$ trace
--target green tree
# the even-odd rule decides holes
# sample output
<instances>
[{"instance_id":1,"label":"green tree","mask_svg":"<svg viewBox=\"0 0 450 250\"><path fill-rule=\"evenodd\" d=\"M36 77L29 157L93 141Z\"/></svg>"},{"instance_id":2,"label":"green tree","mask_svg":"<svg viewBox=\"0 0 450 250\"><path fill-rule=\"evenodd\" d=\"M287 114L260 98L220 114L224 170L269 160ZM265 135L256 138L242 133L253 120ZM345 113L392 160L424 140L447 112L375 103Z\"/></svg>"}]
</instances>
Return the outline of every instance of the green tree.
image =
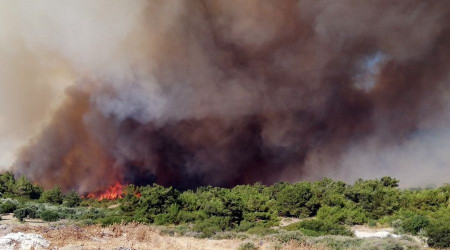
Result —
<instances>
[{"instance_id":1,"label":"green tree","mask_svg":"<svg viewBox=\"0 0 450 250\"><path fill-rule=\"evenodd\" d=\"M384 186L383 182L379 180L368 180L366 181L361 179L356 181L354 185L351 186L346 189L345 194L346 198L354 202L368 213L366 214L373 219L377 219L381 217L387 215L391 215L395 211L397 211L400 207L400 192L398 188L388 187Z\"/></svg>"},{"instance_id":2,"label":"green tree","mask_svg":"<svg viewBox=\"0 0 450 250\"><path fill-rule=\"evenodd\" d=\"M356 206L343 207L337 206L329 207L331 206L323 206L318 210L317 214L317 218L323 221L326 221L335 224L348 224L346 225L362 224L368 221L365 212L360 208Z\"/></svg>"},{"instance_id":3,"label":"green tree","mask_svg":"<svg viewBox=\"0 0 450 250\"><path fill-rule=\"evenodd\" d=\"M6 172L0 175L0 189L1 193L5 194L11 194L14 192L15 186L15 180L14 175L10 172Z\"/></svg>"},{"instance_id":4,"label":"green tree","mask_svg":"<svg viewBox=\"0 0 450 250\"><path fill-rule=\"evenodd\" d=\"M450 247L450 221L447 217L446 219L433 221L426 229L428 238L427 242L430 247L437 248L446 248Z\"/></svg>"},{"instance_id":5,"label":"green tree","mask_svg":"<svg viewBox=\"0 0 450 250\"><path fill-rule=\"evenodd\" d=\"M55 204L61 204L63 201L63 195L60 187L59 186L55 186L53 189L47 190L42 193L41 198L40 198L42 202L50 203Z\"/></svg>"},{"instance_id":6,"label":"green tree","mask_svg":"<svg viewBox=\"0 0 450 250\"><path fill-rule=\"evenodd\" d=\"M46 210L42 212L41 211L40 218L45 221L50 222L56 221L60 219L60 217L58 213L54 211L48 210Z\"/></svg>"},{"instance_id":7,"label":"green tree","mask_svg":"<svg viewBox=\"0 0 450 250\"><path fill-rule=\"evenodd\" d=\"M346 205L346 200L344 194L346 187L346 183L339 181L334 181L328 178L323 179L323 180L316 182L312 184L312 191L318 202L321 206L338 206L342 207Z\"/></svg>"},{"instance_id":8,"label":"green tree","mask_svg":"<svg viewBox=\"0 0 450 250\"><path fill-rule=\"evenodd\" d=\"M180 194L179 199L182 209L182 210L187 211L197 211L200 207L200 206L197 194L190 190L188 190Z\"/></svg>"},{"instance_id":9,"label":"green tree","mask_svg":"<svg viewBox=\"0 0 450 250\"><path fill-rule=\"evenodd\" d=\"M409 198L407 205L409 208L427 211L434 211L438 210L441 206L445 206L447 201L448 201L448 197L446 193L438 189L429 189L425 190L421 190L413 192Z\"/></svg>"},{"instance_id":10,"label":"green tree","mask_svg":"<svg viewBox=\"0 0 450 250\"><path fill-rule=\"evenodd\" d=\"M26 218L37 218L37 208L33 206L29 206L31 207L27 207L14 210L14 217L15 217L21 222Z\"/></svg>"},{"instance_id":11,"label":"green tree","mask_svg":"<svg viewBox=\"0 0 450 250\"><path fill-rule=\"evenodd\" d=\"M15 194L19 195L20 196L24 196L29 198L32 196L34 189L33 191L33 186L29 180L24 176L22 176L16 181L15 188Z\"/></svg>"},{"instance_id":12,"label":"green tree","mask_svg":"<svg viewBox=\"0 0 450 250\"><path fill-rule=\"evenodd\" d=\"M18 209L14 210L14 217L16 218L21 222L23 222L24 218L26 218L27 214L27 210L24 208L20 208L22 209Z\"/></svg>"},{"instance_id":13,"label":"green tree","mask_svg":"<svg viewBox=\"0 0 450 250\"><path fill-rule=\"evenodd\" d=\"M398 187L399 181L398 179L393 178L386 176L380 179L381 182L384 187Z\"/></svg>"},{"instance_id":14,"label":"green tree","mask_svg":"<svg viewBox=\"0 0 450 250\"><path fill-rule=\"evenodd\" d=\"M402 227L405 231L410 233L415 234L419 233L420 230L425 228L429 223L429 219L424 216L415 214L414 216L406 219L402 222Z\"/></svg>"},{"instance_id":15,"label":"green tree","mask_svg":"<svg viewBox=\"0 0 450 250\"><path fill-rule=\"evenodd\" d=\"M153 186L149 186L143 187L139 189L141 196L138 201L137 206L138 210L143 214L152 222L153 222L156 215L161 214L168 212L168 208L173 204L177 204L178 202L179 191L171 187L165 188L159 185L155 184Z\"/></svg>"},{"instance_id":16,"label":"green tree","mask_svg":"<svg viewBox=\"0 0 450 250\"><path fill-rule=\"evenodd\" d=\"M308 205L308 201L309 202L313 196L310 183L305 182L301 182L293 185L287 185L277 194L276 198L279 214L285 216L304 217L308 217L314 213Z\"/></svg>"},{"instance_id":17,"label":"green tree","mask_svg":"<svg viewBox=\"0 0 450 250\"><path fill-rule=\"evenodd\" d=\"M137 208L139 200L138 196L142 195L138 192L138 191L136 187L133 185L129 185L124 188L123 193L123 197L120 206L121 211L127 213L132 212Z\"/></svg>"},{"instance_id":18,"label":"green tree","mask_svg":"<svg viewBox=\"0 0 450 250\"><path fill-rule=\"evenodd\" d=\"M63 205L69 207L75 207L79 206L81 202L81 198L80 197L75 191L71 191L64 196L63 201Z\"/></svg>"}]
</instances>

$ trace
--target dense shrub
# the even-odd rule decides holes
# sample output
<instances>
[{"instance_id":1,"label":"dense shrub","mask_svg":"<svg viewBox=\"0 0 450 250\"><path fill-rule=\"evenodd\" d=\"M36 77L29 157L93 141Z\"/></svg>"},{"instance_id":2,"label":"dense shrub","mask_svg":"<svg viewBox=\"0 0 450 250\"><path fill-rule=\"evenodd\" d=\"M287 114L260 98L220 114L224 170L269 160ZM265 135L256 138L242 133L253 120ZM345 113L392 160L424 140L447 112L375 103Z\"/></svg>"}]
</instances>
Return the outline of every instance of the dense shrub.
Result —
<instances>
[{"instance_id":1,"label":"dense shrub","mask_svg":"<svg viewBox=\"0 0 450 250\"><path fill-rule=\"evenodd\" d=\"M446 248L450 247L450 221L447 217L446 219L433 221L426 229L428 238L427 242L429 246L436 248Z\"/></svg>"},{"instance_id":2,"label":"dense shrub","mask_svg":"<svg viewBox=\"0 0 450 250\"><path fill-rule=\"evenodd\" d=\"M81 202L81 198L80 197L76 192L72 191L65 195L63 199L63 205L69 207L75 207L79 206Z\"/></svg>"},{"instance_id":3,"label":"dense shrub","mask_svg":"<svg viewBox=\"0 0 450 250\"><path fill-rule=\"evenodd\" d=\"M176 222L177 222L177 216L179 211L179 207L177 204L173 204L168 208L166 213L156 215L154 218L154 223L158 225L163 225L172 224Z\"/></svg>"},{"instance_id":4,"label":"dense shrub","mask_svg":"<svg viewBox=\"0 0 450 250\"><path fill-rule=\"evenodd\" d=\"M203 211L185 211L181 210L177 215L177 219L176 220L180 223L190 223L199 220L201 220L208 217Z\"/></svg>"},{"instance_id":5,"label":"dense shrub","mask_svg":"<svg viewBox=\"0 0 450 250\"><path fill-rule=\"evenodd\" d=\"M10 201L5 201L5 202L1 204L0 209L0 213L10 213L14 212L15 209L16 211L17 205Z\"/></svg>"},{"instance_id":6,"label":"dense shrub","mask_svg":"<svg viewBox=\"0 0 450 250\"><path fill-rule=\"evenodd\" d=\"M25 218L38 218L37 209L38 211L37 207L33 206L29 207L27 207L14 210L14 217L18 219L18 220L22 222Z\"/></svg>"},{"instance_id":7,"label":"dense shrub","mask_svg":"<svg viewBox=\"0 0 450 250\"><path fill-rule=\"evenodd\" d=\"M80 219L85 220L96 220L105 216L105 214L102 210L95 208L90 208L87 212L83 213L80 217Z\"/></svg>"},{"instance_id":8,"label":"dense shrub","mask_svg":"<svg viewBox=\"0 0 450 250\"><path fill-rule=\"evenodd\" d=\"M60 219L60 217L58 213L54 211L48 210L46 210L40 213L40 218L45 221L50 222L56 221Z\"/></svg>"},{"instance_id":9,"label":"dense shrub","mask_svg":"<svg viewBox=\"0 0 450 250\"><path fill-rule=\"evenodd\" d=\"M27 216L27 210L24 208L20 208L22 209L18 209L14 210L14 217L17 218L21 223Z\"/></svg>"},{"instance_id":10,"label":"dense shrub","mask_svg":"<svg viewBox=\"0 0 450 250\"><path fill-rule=\"evenodd\" d=\"M11 194L14 192L15 188L15 183L16 181L13 174L10 172L6 172L1 174L0 175L0 190L2 194Z\"/></svg>"},{"instance_id":11,"label":"dense shrub","mask_svg":"<svg viewBox=\"0 0 450 250\"><path fill-rule=\"evenodd\" d=\"M135 186L133 185L129 185L124 188L123 193L123 197L121 201L120 208L122 212L127 213L133 212L137 207L139 200L140 199L136 196L139 192Z\"/></svg>"},{"instance_id":12,"label":"dense shrub","mask_svg":"<svg viewBox=\"0 0 450 250\"><path fill-rule=\"evenodd\" d=\"M294 223L284 228L291 231L298 230L304 234L310 236L333 235L338 235L353 236L352 232L344 226L330 223L315 219L305 220L300 222Z\"/></svg>"},{"instance_id":13,"label":"dense shrub","mask_svg":"<svg viewBox=\"0 0 450 250\"><path fill-rule=\"evenodd\" d=\"M213 235L217 232L219 232L224 231L224 230L229 228L230 221L230 217L224 217L214 216L197 222L194 227L194 231L201 232L203 235L203 237L209 237Z\"/></svg>"},{"instance_id":14,"label":"dense shrub","mask_svg":"<svg viewBox=\"0 0 450 250\"><path fill-rule=\"evenodd\" d=\"M356 181L355 184L346 189L345 194L346 198L355 203L365 211L366 211L368 216L373 219L378 219L385 215L389 215L393 213L400 208L400 191L396 188L391 186L396 182L395 179L389 180L391 181L370 180L361 180Z\"/></svg>"},{"instance_id":15,"label":"dense shrub","mask_svg":"<svg viewBox=\"0 0 450 250\"><path fill-rule=\"evenodd\" d=\"M25 176L21 176L16 182L15 187L15 193L20 196L31 197L33 192L33 186Z\"/></svg>"},{"instance_id":16,"label":"dense shrub","mask_svg":"<svg viewBox=\"0 0 450 250\"><path fill-rule=\"evenodd\" d=\"M47 190L43 192L40 199L43 202L54 204L61 204L63 201L63 197L61 189L59 186L55 186L53 189Z\"/></svg>"},{"instance_id":17,"label":"dense shrub","mask_svg":"<svg viewBox=\"0 0 450 250\"><path fill-rule=\"evenodd\" d=\"M421 230L428 226L429 222L429 219L424 216L420 215L415 215L411 217L404 220L401 225L403 229L407 232L414 234L417 234Z\"/></svg>"},{"instance_id":18,"label":"dense shrub","mask_svg":"<svg viewBox=\"0 0 450 250\"><path fill-rule=\"evenodd\" d=\"M43 192L41 187L33 185L24 177L17 179L10 173L2 173L0 177L0 191L5 199L1 199L0 213L13 212L19 220L40 216L46 217L46 220L55 220L64 218L82 221L87 224L99 223L105 225L120 223L135 222L188 227L205 237L227 230L249 234L265 235L273 233L272 226L277 226L281 216L306 218L316 216L315 220L307 220L290 225L287 229L298 230L295 234L317 235L332 234L351 235L344 225L364 224L375 225L392 225L400 232L423 235L429 235L430 244L438 246L445 245L447 228L442 223L450 212L448 205L450 194L450 185L445 185L439 188L404 190L398 188L398 180L388 177L372 180L358 180L352 185L329 179L313 182L301 182L293 184L282 182L268 187L259 183L251 185L239 185L230 189L210 186L181 192L173 188L156 185L141 187L129 185L125 188L121 199L109 201L99 201L95 199L81 199L76 192L71 192L64 196L59 187ZM39 204L31 201L38 198L46 204Z\"/></svg>"},{"instance_id":19,"label":"dense shrub","mask_svg":"<svg viewBox=\"0 0 450 250\"><path fill-rule=\"evenodd\" d=\"M340 181L334 181L328 178L324 179L316 182L312 184L312 191L317 202L319 202L320 206L333 206L344 207L347 201L345 198L344 193L348 185Z\"/></svg>"},{"instance_id":20,"label":"dense shrub","mask_svg":"<svg viewBox=\"0 0 450 250\"><path fill-rule=\"evenodd\" d=\"M241 244L238 249L241 250L254 250L258 249L254 243L250 242L245 242Z\"/></svg>"},{"instance_id":21,"label":"dense shrub","mask_svg":"<svg viewBox=\"0 0 450 250\"><path fill-rule=\"evenodd\" d=\"M292 241L303 242L304 242L305 238L305 236L301 233L297 231L289 231L287 232L282 232L275 236L276 239L282 243L287 243Z\"/></svg>"},{"instance_id":22,"label":"dense shrub","mask_svg":"<svg viewBox=\"0 0 450 250\"><path fill-rule=\"evenodd\" d=\"M355 206L353 209L342 207L337 207L323 206L318 210L317 214L317 218L331 223L352 225L357 224L362 224L368 221L365 212L361 209Z\"/></svg>"},{"instance_id":23,"label":"dense shrub","mask_svg":"<svg viewBox=\"0 0 450 250\"><path fill-rule=\"evenodd\" d=\"M159 185L154 184L153 186L148 186L140 188L139 191L141 195L137 202L135 209L141 212L150 222L154 221L156 216L162 214L169 213L173 213L174 206L176 206L178 202L179 191L171 187L169 188L165 188ZM171 214L171 218L175 218L177 215ZM173 210L169 211L169 208Z\"/></svg>"},{"instance_id":24,"label":"dense shrub","mask_svg":"<svg viewBox=\"0 0 450 250\"><path fill-rule=\"evenodd\" d=\"M31 182L24 176L23 176L16 180L14 176L11 172L6 172L1 174L0 175L0 191L2 196L25 200L34 199L39 199L42 192L42 188L40 186L31 184Z\"/></svg>"},{"instance_id":25,"label":"dense shrub","mask_svg":"<svg viewBox=\"0 0 450 250\"><path fill-rule=\"evenodd\" d=\"M133 220L132 217L120 215L112 215L102 218L98 219L98 221L103 227L115 224L121 224L130 222Z\"/></svg>"},{"instance_id":26,"label":"dense shrub","mask_svg":"<svg viewBox=\"0 0 450 250\"><path fill-rule=\"evenodd\" d=\"M311 189L310 183L302 182L291 185L286 185L277 193L276 198L279 213L283 216L306 217L313 215L316 211L310 207L308 203L311 199L313 195Z\"/></svg>"},{"instance_id":27,"label":"dense shrub","mask_svg":"<svg viewBox=\"0 0 450 250\"><path fill-rule=\"evenodd\" d=\"M444 204L448 201L448 194L439 189L432 189L428 190L420 190L410 193L408 199L407 203L405 204L408 208L412 210L431 211L436 211Z\"/></svg>"}]
</instances>

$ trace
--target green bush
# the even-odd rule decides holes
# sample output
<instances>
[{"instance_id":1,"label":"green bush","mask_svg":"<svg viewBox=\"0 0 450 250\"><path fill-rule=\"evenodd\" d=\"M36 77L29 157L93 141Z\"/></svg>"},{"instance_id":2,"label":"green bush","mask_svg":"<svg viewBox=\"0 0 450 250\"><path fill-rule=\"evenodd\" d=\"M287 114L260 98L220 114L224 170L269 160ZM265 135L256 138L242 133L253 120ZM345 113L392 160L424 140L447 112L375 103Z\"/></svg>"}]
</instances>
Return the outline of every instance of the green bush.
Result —
<instances>
[{"instance_id":1,"label":"green bush","mask_svg":"<svg viewBox=\"0 0 450 250\"><path fill-rule=\"evenodd\" d=\"M33 186L28 179L24 176L23 176L17 180L15 186L15 194L19 195L20 196L31 197L33 192Z\"/></svg>"},{"instance_id":2,"label":"green bush","mask_svg":"<svg viewBox=\"0 0 450 250\"><path fill-rule=\"evenodd\" d=\"M397 180L388 178L383 180L364 180L360 179L356 181L354 185L348 187L345 191L345 197L350 201L355 203L358 207L362 208L370 219L378 219L384 216L392 214L400 208L400 190L396 186Z\"/></svg>"},{"instance_id":3,"label":"green bush","mask_svg":"<svg viewBox=\"0 0 450 250\"><path fill-rule=\"evenodd\" d=\"M14 203L10 201L5 201L7 202L2 203L0 207L0 213L10 213L15 212L13 211L17 209L17 207Z\"/></svg>"},{"instance_id":4,"label":"green bush","mask_svg":"<svg viewBox=\"0 0 450 250\"><path fill-rule=\"evenodd\" d=\"M97 220L97 219L105 217L105 213L101 210L96 208L90 208L90 209L81 215L80 218L82 220Z\"/></svg>"},{"instance_id":5,"label":"green bush","mask_svg":"<svg viewBox=\"0 0 450 250\"><path fill-rule=\"evenodd\" d=\"M415 215L412 217L404 220L401 225L403 229L407 232L414 234L420 233L419 232L420 230L425 228L429 224L429 220L425 217L421 215Z\"/></svg>"},{"instance_id":6,"label":"green bush","mask_svg":"<svg viewBox=\"0 0 450 250\"><path fill-rule=\"evenodd\" d=\"M14 210L14 217L18 219L21 223L27 216L27 209L23 208L19 209Z\"/></svg>"},{"instance_id":7,"label":"green bush","mask_svg":"<svg viewBox=\"0 0 450 250\"><path fill-rule=\"evenodd\" d=\"M315 219L305 220L300 222L294 223L290 225L285 227L285 229L290 231L299 230L304 234L308 236L312 236L333 235L338 235L351 236L354 234L344 226L323 221Z\"/></svg>"},{"instance_id":8,"label":"green bush","mask_svg":"<svg viewBox=\"0 0 450 250\"><path fill-rule=\"evenodd\" d=\"M177 222L177 216L179 211L179 207L177 204L173 204L168 208L166 213L156 215L154 219L154 223L158 225L163 225L172 224L176 222Z\"/></svg>"},{"instance_id":9,"label":"green bush","mask_svg":"<svg viewBox=\"0 0 450 250\"><path fill-rule=\"evenodd\" d=\"M316 211L310 207L308 203L311 199L313 195L311 189L311 183L301 182L293 185L287 185L282 188L276 196L279 214L283 216L306 217L313 215Z\"/></svg>"},{"instance_id":10,"label":"green bush","mask_svg":"<svg viewBox=\"0 0 450 250\"><path fill-rule=\"evenodd\" d=\"M368 221L364 211L361 209L356 207L352 209L347 208L343 207L337 207L323 206L318 210L317 214L317 218L331 223L338 224L348 224L346 225L362 224Z\"/></svg>"},{"instance_id":11,"label":"green bush","mask_svg":"<svg viewBox=\"0 0 450 250\"><path fill-rule=\"evenodd\" d=\"M282 232L275 236L276 239L282 243L287 243L291 241L304 242L305 240L305 236L299 232L297 231L290 231L286 232Z\"/></svg>"},{"instance_id":12,"label":"green bush","mask_svg":"<svg viewBox=\"0 0 450 250\"><path fill-rule=\"evenodd\" d=\"M45 221L49 222L58 221L60 218L59 214L57 212L49 210L46 210L40 213L40 218Z\"/></svg>"},{"instance_id":13,"label":"green bush","mask_svg":"<svg viewBox=\"0 0 450 250\"><path fill-rule=\"evenodd\" d=\"M14 210L14 217L18 219L21 223L25 218L37 218L37 208L34 206L30 206L32 207L27 207Z\"/></svg>"},{"instance_id":14,"label":"green bush","mask_svg":"<svg viewBox=\"0 0 450 250\"><path fill-rule=\"evenodd\" d=\"M123 197L120 204L120 208L122 212L127 213L135 211L138 205L139 199L137 196L138 191L136 187L133 185L129 185L124 188L123 193Z\"/></svg>"},{"instance_id":15,"label":"green bush","mask_svg":"<svg viewBox=\"0 0 450 250\"><path fill-rule=\"evenodd\" d=\"M229 228L230 218L228 217L223 217L215 216L196 222L193 229L197 232L201 232L203 237L209 237L213 235L217 232L219 232L224 231L224 230Z\"/></svg>"},{"instance_id":16,"label":"green bush","mask_svg":"<svg viewBox=\"0 0 450 250\"><path fill-rule=\"evenodd\" d=\"M446 248L450 247L450 221L447 217L446 219L433 221L426 229L427 234L428 238L427 242L430 247L437 248Z\"/></svg>"},{"instance_id":17,"label":"green bush","mask_svg":"<svg viewBox=\"0 0 450 250\"><path fill-rule=\"evenodd\" d=\"M79 206L81 202L81 198L80 197L76 192L72 191L70 192L64 196L63 201L63 205L69 207L75 207Z\"/></svg>"},{"instance_id":18,"label":"green bush","mask_svg":"<svg viewBox=\"0 0 450 250\"><path fill-rule=\"evenodd\" d=\"M121 224L130 222L132 219L131 217L120 215L110 215L112 216L107 216L104 218L99 219L98 221L103 227L115 224Z\"/></svg>"},{"instance_id":19,"label":"green bush","mask_svg":"<svg viewBox=\"0 0 450 250\"><path fill-rule=\"evenodd\" d=\"M53 189L47 190L43 192L40 198L41 201L44 202L54 204L61 204L63 201L63 197L61 189L59 186L55 186Z\"/></svg>"},{"instance_id":20,"label":"green bush","mask_svg":"<svg viewBox=\"0 0 450 250\"><path fill-rule=\"evenodd\" d=\"M7 172L0 174L0 190L3 195L8 194L12 194L14 191L15 187L15 183L16 181L14 175L10 172Z\"/></svg>"},{"instance_id":21,"label":"green bush","mask_svg":"<svg viewBox=\"0 0 450 250\"><path fill-rule=\"evenodd\" d=\"M247 231L256 225L256 223L247 221L245 220L244 220L240 222L239 226L236 227L236 231L241 232Z\"/></svg>"},{"instance_id":22,"label":"green bush","mask_svg":"<svg viewBox=\"0 0 450 250\"><path fill-rule=\"evenodd\" d=\"M28 206L30 207L26 207L27 211L27 217L32 219L36 219L39 218L38 209L38 207L34 206Z\"/></svg>"},{"instance_id":23,"label":"green bush","mask_svg":"<svg viewBox=\"0 0 450 250\"><path fill-rule=\"evenodd\" d=\"M177 216L177 221L181 223L190 223L199 220L201 220L208 217L203 211L179 211L178 215Z\"/></svg>"},{"instance_id":24,"label":"green bush","mask_svg":"<svg viewBox=\"0 0 450 250\"><path fill-rule=\"evenodd\" d=\"M349 249L361 249L380 250L384 248L371 247L367 248L365 248L360 246L362 241L364 240L360 239L357 239L352 237L344 236L328 235L326 236L316 237L311 239L310 237L309 242L309 243L313 245L327 246L327 249L336 249L340 250Z\"/></svg>"},{"instance_id":25,"label":"green bush","mask_svg":"<svg viewBox=\"0 0 450 250\"><path fill-rule=\"evenodd\" d=\"M250 242L246 242L242 243L239 247L239 250L254 250L258 249L254 243Z\"/></svg>"}]
</instances>

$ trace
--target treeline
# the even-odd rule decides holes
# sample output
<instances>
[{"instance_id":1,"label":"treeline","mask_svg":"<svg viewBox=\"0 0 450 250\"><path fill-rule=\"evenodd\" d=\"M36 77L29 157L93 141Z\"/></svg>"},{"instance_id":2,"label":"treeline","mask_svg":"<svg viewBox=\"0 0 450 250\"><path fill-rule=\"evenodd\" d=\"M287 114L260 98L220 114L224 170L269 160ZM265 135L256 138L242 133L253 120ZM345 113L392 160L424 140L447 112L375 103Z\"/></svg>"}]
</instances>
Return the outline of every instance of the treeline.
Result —
<instances>
[{"instance_id":1,"label":"treeline","mask_svg":"<svg viewBox=\"0 0 450 250\"><path fill-rule=\"evenodd\" d=\"M105 225L116 223L138 222L162 225L186 225L207 237L222 231L232 231L265 234L271 233L281 217L311 218L288 226L282 229L298 231L305 235L315 236L324 235L351 235L348 225L367 224L373 226L379 224L392 226L399 232L428 237L428 245L436 247L450 247L450 184L432 189L405 190L398 188L398 180L388 177L372 180L358 180L352 185L329 179L313 182L300 182L293 184L282 182L268 187L259 183L251 185L240 185L233 188L205 187L181 192L171 187L164 187L157 185L137 187L129 184L124 190L123 198L115 201L98 201L94 199L81 199L74 191L64 195L58 187L45 191L41 188L31 184L24 176L15 181L13 174L5 173L0 176L0 190L5 198L13 198L22 202L12 207L10 199L3 199L0 207L1 213L12 212L20 219L31 217L38 217L48 220L66 218ZM121 204L111 209L104 208L114 203Z\"/></svg>"}]
</instances>

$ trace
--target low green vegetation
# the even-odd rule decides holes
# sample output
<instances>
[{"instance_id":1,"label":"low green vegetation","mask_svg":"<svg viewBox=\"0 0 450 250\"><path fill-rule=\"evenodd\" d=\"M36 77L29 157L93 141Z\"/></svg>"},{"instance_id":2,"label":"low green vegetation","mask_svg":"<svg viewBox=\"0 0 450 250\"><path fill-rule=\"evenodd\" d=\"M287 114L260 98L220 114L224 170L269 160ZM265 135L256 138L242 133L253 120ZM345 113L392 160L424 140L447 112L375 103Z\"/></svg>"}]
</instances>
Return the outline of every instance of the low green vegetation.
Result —
<instances>
[{"instance_id":1,"label":"low green vegetation","mask_svg":"<svg viewBox=\"0 0 450 250\"><path fill-rule=\"evenodd\" d=\"M191 232L199 237L222 237L228 233L267 236L271 234L282 240L303 240L307 237L316 237L318 243L322 238L326 245L367 244L353 237L349 227L353 225L388 226L394 227L398 233L416 235L427 239L428 245L438 248L450 247L450 185L445 185L438 188L406 190L398 188L398 180L388 177L372 180L358 180L351 185L329 179L313 182L301 182L293 184L282 182L268 187L259 183L251 185L240 185L233 188L207 187L200 187L195 190L180 191L171 187L163 187L155 184L150 186L139 186L129 185L124 189L123 198L112 200L83 199L76 193L72 191L64 193L59 186L48 190L32 184L24 177L17 179L9 172L0 174L0 213L13 213L20 222L28 219L39 218L45 221L71 220L87 224L100 224L104 226L112 224L134 222L162 225L176 228L175 232ZM280 228L280 217L300 218L300 221ZM250 245L242 245L243 249L250 249ZM346 239L347 243L342 242L338 239Z\"/></svg>"},{"instance_id":2,"label":"low green vegetation","mask_svg":"<svg viewBox=\"0 0 450 250\"><path fill-rule=\"evenodd\" d=\"M314 219L306 220L291 224L285 228L290 231L297 231L295 230L301 231L304 235L311 236L336 235L352 236L353 234L348 228L340 224L330 222L326 220Z\"/></svg>"}]
</instances>

